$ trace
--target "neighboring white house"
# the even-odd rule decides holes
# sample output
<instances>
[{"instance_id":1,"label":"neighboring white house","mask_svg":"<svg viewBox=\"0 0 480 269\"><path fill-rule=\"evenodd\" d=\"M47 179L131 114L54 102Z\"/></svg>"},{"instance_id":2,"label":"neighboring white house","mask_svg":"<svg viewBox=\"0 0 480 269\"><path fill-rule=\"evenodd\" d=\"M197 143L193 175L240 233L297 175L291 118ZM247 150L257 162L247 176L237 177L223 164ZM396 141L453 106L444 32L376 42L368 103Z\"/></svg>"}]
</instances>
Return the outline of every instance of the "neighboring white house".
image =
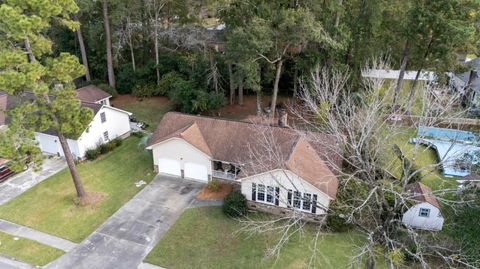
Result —
<instances>
[{"instance_id":1,"label":"neighboring white house","mask_svg":"<svg viewBox=\"0 0 480 269\"><path fill-rule=\"evenodd\" d=\"M90 86L79 89L78 96L82 107L90 108L94 113L94 117L88 126L78 138L71 138L67 139L71 151L75 158L80 159L84 158L86 151L97 147L102 144L117 138L122 138L127 137L130 133L130 112L124 111L110 106L109 98L109 94L94 86ZM54 130L49 129L43 132L36 132L35 137L39 144L40 149L47 154L64 156L64 154L57 136ZM19 97L13 98L4 94L0 95L0 106L9 109L15 106ZM1 125L7 124L6 119L0 115ZM88 94L85 95L85 89L88 89ZM29 96L24 99L29 99Z\"/></svg>"},{"instance_id":2,"label":"neighboring white house","mask_svg":"<svg viewBox=\"0 0 480 269\"><path fill-rule=\"evenodd\" d=\"M440 205L436 198L432 193L431 189L422 183L418 182L413 184L409 186L409 193L411 193L410 199L414 200L415 204L411 207L403 214L402 221L404 224L413 228L428 230L441 230L443 226L444 220L440 210Z\"/></svg>"},{"instance_id":3,"label":"neighboring white house","mask_svg":"<svg viewBox=\"0 0 480 269\"><path fill-rule=\"evenodd\" d=\"M212 178L217 178L240 183L242 192L250 202L259 205L297 209L302 212L323 215L331 202L335 198L338 186L338 180L328 160L339 164L339 151L333 150L336 141L330 136L320 133L306 132L301 134L292 129L260 125L244 122L189 115L170 111L163 118L148 143L147 149L152 150L154 166L157 172L206 182ZM265 145L265 135L274 145ZM272 150L278 151L274 155Z\"/></svg>"}]
</instances>

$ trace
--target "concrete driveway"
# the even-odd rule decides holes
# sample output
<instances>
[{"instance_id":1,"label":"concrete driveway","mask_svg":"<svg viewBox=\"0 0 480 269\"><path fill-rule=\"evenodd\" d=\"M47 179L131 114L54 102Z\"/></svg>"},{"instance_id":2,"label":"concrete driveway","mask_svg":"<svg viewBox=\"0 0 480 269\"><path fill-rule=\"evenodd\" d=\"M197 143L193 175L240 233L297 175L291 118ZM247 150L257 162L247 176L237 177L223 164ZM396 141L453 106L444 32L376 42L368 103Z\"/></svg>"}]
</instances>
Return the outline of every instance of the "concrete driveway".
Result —
<instances>
[{"instance_id":1,"label":"concrete driveway","mask_svg":"<svg viewBox=\"0 0 480 269\"><path fill-rule=\"evenodd\" d=\"M66 162L64 158L54 157L56 158L45 159L42 166L42 170L38 172L34 172L32 168L13 176L9 178L4 182L0 183L0 205L3 205L37 184L55 174L67 166Z\"/></svg>"},{"instance_id":2,"label":"concrete driveway","mask_svg":"<svg viewBox=\"0 0 480 269\"><path fill-rule=\"evenodd\" d=\"M75 248L50 264L45 268L71 269L75 268L102 269L134 269L142 262L144 258L156 244L162 235L173 225L184 209L188 206L204 184L166 176L158 176L120 209L92 234Z\"/></svg>"}]
</instances>

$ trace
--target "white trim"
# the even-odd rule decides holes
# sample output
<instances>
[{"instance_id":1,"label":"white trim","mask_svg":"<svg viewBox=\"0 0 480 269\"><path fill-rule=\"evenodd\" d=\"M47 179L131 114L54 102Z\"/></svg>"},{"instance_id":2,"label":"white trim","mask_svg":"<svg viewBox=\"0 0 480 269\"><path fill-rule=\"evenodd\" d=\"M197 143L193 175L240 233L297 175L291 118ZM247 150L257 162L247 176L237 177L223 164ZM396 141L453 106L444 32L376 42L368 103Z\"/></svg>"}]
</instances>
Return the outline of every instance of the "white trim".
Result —
<instances>
[{"instance_id":1,"label":"white trim","mask_svg":"<svg viewBox=\"0 0 480 269\"><path fill-rule=\"evenodd\" d=\"M287 171L293 174L303 181L303 183L317 190L325 195L328 199L332 201L336 199L329 196L329 195L307 181L303 178L298 175L292 171L287 169L276 168L276 169L271 170L261 173L238 179L236 180L240 181L249 180L253 178L254 177L260 176L273 173L277 171L283 172Z\"/></svg>"},{"instance_id":2,"label":"white trim","mask_svg":"<svg viewBox=\"0 0 480 269\"><path fill-rule=\"evenodd\" d=\"M172 137L168 139L157 143L153 145L146 147L146 149L151 150L153 149L153 147L158 145L166 143L173 140L179 140L184 142L194 149L199 152L203 155L208 158L211 163L212 161L212 160L211 156L210 156L190 143L184 139L176 137Z\"/></svg>"},{"instance_id":3,"label":"white trim","mask_svg":"<svg viewBox=\"0 0 480 269\"><path fill-rule=\"evenodd\" d=\"M119 109L115 107L104 105L103 104L99 111L104 108L108 108L116 111L124 113L130 116L134 113L132 113L121 109Z\"/></svg>"}]
</instances>

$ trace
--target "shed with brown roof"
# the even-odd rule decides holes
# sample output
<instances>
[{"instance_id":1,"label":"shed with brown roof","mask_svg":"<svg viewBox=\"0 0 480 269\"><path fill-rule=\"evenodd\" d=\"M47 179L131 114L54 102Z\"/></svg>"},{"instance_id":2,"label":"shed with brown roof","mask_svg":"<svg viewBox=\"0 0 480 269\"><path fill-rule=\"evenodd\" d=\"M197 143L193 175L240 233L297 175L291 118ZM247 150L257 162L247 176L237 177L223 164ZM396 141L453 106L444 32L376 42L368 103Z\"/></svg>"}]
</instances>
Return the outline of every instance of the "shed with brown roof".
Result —
<instances>
[{"instance_id":1,"label":"shed with brown roof","mask_svg":"<svg viewBox=\"0 0 480 269\"><path fill-rule=\"evenodd\" d=\"M76 90L77 92L77 98L82 101L84 102L97 103L101 102L101 101L109 98L113 96L112 95L104 91L98 87L94 85L90 85L83 87Z\"/></svg>"}]
</instances>

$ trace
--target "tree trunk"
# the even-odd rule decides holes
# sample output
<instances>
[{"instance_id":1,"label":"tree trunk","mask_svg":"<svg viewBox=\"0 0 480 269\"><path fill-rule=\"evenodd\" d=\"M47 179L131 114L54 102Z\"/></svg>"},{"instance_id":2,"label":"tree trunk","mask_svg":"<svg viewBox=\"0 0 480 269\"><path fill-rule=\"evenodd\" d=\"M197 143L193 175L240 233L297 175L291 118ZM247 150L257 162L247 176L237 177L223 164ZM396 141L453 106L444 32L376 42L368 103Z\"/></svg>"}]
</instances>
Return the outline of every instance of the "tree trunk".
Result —
<instances>
[{"instance_id":1,"label":"tree trunk","mask_svg":"<svg viewBox=\"0 0 480 269\"><path fill-rule=\"evenodd\" d=\"M154 41L155 57L156 69L157 85L161 84L160 83L160 79L159 62L159 52L158 33L158 26L159 28L158 21L158 15L156 11L155 15L154 36Z\"/></svg>"},{"instance_id":2,"label":"tree trunk","mask_svg":"<svg viewBox=\"0 0 480 269\"><path fill-rule=\"evenodd\" d=\"M107 68L109 85L113 88L117 87L116 86L114 73L113 68L112 46L111 41L110 27L109 23L108 10L108 0L103 0L103 18L104 22L105 38L106 45L107 63Z\"/></svg>"},{"instance_id":3,"label":"tree trunk","mask_svg":"<svg viewBox=\"0 0 480 269\"><path fill-rule=\"evenodd\" d=\"M407 107L406 108L406 112L408 113L412 112L410 111L413 104L416 90L417 83L422 69L418 69L416 74L415 79L411 87L408 99Z\"/></svg>"},{"instance_id":4,"label":"tree trunk","mask_svg":"<svg viewBox=\"0 0 480 269\"><path fill-rule=\"evenodd\" d=\"M337 10L335 20L334 26L335 26L335 32L337 32L337 29L336 29L339 25L340 21L341 13L339 10ZM338 0L338 3L339 7L343 5L343 0Z\"/></svg>"},{"instance_id":5,"label":"tree trunk","mask_svg":"<svg viewBox=\"0 0 480 269\"><path fill-rule=\"evenodd\" d=\"M281 75L283 62L283 59L282 59L277 62L276 74L274 84L271 107L270 109L271 111L271 115L273 118L275 117L275 113L277 97L279 89L279 83Z\"/></svg>"},{"instance_id":6,"label":"tree trunk","mask_svg":"<svg viewBox=\"0 0 480 269\"><path fill-rule=\"evenodd\" d=\"M87 81L91 81L91 78L89 68L88 60L84 42L83 35L81 29L81 25L80 25L77 30L76 32L79 44L82 61L83 65L84 65L85 75ZM72 17L75 21L79 22L78 17L76 14L73 14Z\"/></svg>"},{"instance_id":7,"label":"tree trunk","mask_svg":"<svg viewBox=\"0 0 480 269\"><path fill-rule=\"evenodd\" d=\"M64 135L59 133L58 135L60 143L64 152L65 158L70 171L77 194L78 197L81 198L85 197L85 191L80 179L73 157L73 156L68 145L67 139L66 139Z\"/></svg>"},{"instance_id":8,"label":"tree trunk","mask_svg":"<svg viewBox=\"0 0 480 269\"><path fill-rule=\"evenodd\" d=\"M399 76L395 90L392 105L392 113L395 113L397 108L398 102L398 101L403 84L404 77L406 68L407 65L410 52L410 45L408 40L407 39L403 52L402 59L401 63Z\"/></svg>"},{"instance_id":9,"label":"tree trunk","mask_svg":"<svg viewBox=\"0 0 480 269\"><path fill-rule=\"evenodd\" d=\"M243 106L244 104L243 98L244 96L243 97L244 84L243 77L242 77L239 83L238 92L238 102L240 106Z\"/></svg>"},{"instance_id":10,"label":"tree trunk","mask_svg":"<svg viewBox=\"0 0 480 269\"><path fill-rule=\"evenodd\" d=\"M129 38L129 45L131 56L132 64L132 68L135 73L136 70L135 56L134 53L133 44L130 36Z\"/></svg>"},{"instance_id":11,"label":"tree trunk","mask_svg":"<svg viewBox=\"0 0 480 269\"><path fill-rule=\"evenodd\" d=\"M229 80L230 91L229 98L229 104L233 106L235 93L235 88L233 80L233 69L232 64L228 64Z\"/></svg>"},{"instance_id":12,"label":"tree trunk","mask_svg":"<svg viewBox=\"0 0 480 269\"><path fill-rule=\"evenodd\" d=\"M32 50L31 49L30 43L28 37L25 37L24 42L25 48L27 52L29 60L31 61L29 62L34 62L36 60Z\"/></svg>"},{"instance_id":13,"label":"tree trunk","mask_svg":"<svg viewBox=\"0 0 480 269\"><path fill-rule=\"evenodd\" d=\"M293 84L294 82L293 89L293 100L295 100L298 94L297 83L298 85L298 70L296 67L294 71Z\"/></svg>"},{"instance_id":14,"label":"tree trunk","mask_svg":"<svg viewBox=\"0 0 480 269\"><path fill-rule=\"evenodd\" d=\"M374 258L370 257L368 257L365 263L365 269L374 269L375 267L375 262Z\"/></svg>"},{"instance_id":15,"label":"tree trunk","mask_svg":"<svg viewBox=\"0 0 480 269\"><path fill-rule=\"evenodd\" d=\"M407 108L407 112L410 113L411 106L413 105L414 98L416 90L416 88L420 74L426 59L428 57L433 41L433 35L430 35L430 39L423 57L422 60L420 67L417 71L417 73L414 81L411 87L408 101Z\"/></svg>"},{"instance_id":16,"label":"tree trunk","mask_svg":"<svg viewBox=\"0 0 480 269\"><path fill-rule=\"evenodd\" d=\"M261 92L262 91L258 90L256 92L256 114L257 116L261 116L262 114L262 105L261 96Z\"/></svg>"}]
</instances>

